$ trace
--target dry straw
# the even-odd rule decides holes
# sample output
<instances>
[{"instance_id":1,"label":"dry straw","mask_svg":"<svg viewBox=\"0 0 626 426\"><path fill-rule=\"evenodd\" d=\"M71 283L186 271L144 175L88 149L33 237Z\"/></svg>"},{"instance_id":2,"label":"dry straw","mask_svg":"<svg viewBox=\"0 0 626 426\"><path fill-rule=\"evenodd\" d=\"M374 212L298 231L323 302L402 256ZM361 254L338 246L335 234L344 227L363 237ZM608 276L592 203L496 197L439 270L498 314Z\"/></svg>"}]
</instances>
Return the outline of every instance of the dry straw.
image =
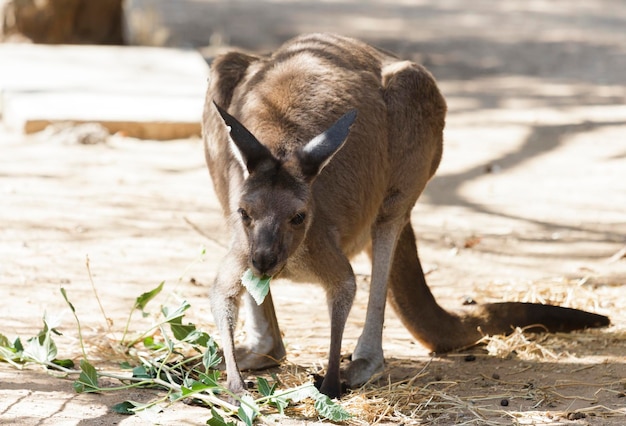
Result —
<instances>
[{"instance_id":1,"label":"dry straw","mask_svg":"<svg viewBox=\"0 0 626 426\"><path fill-rule=\"evenodd\" d=\"M392 381L390 371L397 367L402 367L402 361L389 361L385 373L374 378L362 388L352 391L342 398L342 405L355 416L345 424L352 425L388 425L395 424L412 425L425 424L458 425L565 424L588 417L598 420L601 424L615 418L611 423L626 421L626 408L618 408L596 403L598 394L607 392L617 399L626 385L626 379L588 382L562 379L544 386L535 386L528 379L540 363L576 363L576 357L570 353L570 348L575 349L586 342L600 344L606 333L602 331L550 335L529 333L521 328L515 328L510 335L485 336L480 342L488 356L519 361L520 367L516 376L508 376L507 380L491 377L482 377L495 385L486 390L480 387L465 386L469 380L438 380L428 381L430 362L426 363L420 371L408 379ZM493 298L536 303L549 303L600 312L599 296L588 288L594 282L590 277L578 279L557 278L528 283L526 290L519 293L520 283L510 283L503 293L502 282L494 291ZM304 368L293 365L284 365L278 377L287 386L295 386L310 380L310 375ZM305 403L292 408L289 413L309 419L316 414L311 404ZM498 404L507 405L509 401L530 401L531 407L521 410L510 407L497 408ZM626 340L626 333L611 334L610 340ZM570 371L574 374L594 366L590 364ZM575 402L592 404L582 408L572 408ZM544 409L558 405L567 409L550 411Z\"/></svg>"},{"instance_id":2,"label":"dry straw","mask_svg":"<svg viewBox=\"0 0 626 426\"><path fill-rule=\"evenodd\" d=\"M387 363L386 370L361 388L348 392L340 402L353 416L345 425L419 425L426 424L449 425L570 424L570 420L588 418L611 420L611 424L620 424L621 420L626 421L626 408L617 408L598 402L599 394L608 393L616 400L625 388L626 379L588 382L567 380L543 386L528 386L528 379L538 364L566 362L576 359L569 350L606 339L606 346L626 339L626 333L619 330L610 334L600 331L566 334L531 334L520 328L515 328L509 336L485 336L480 342L483 348L474 354L479 357L491 357L519 361L518 375L505 378L483 377L484 381L494 385L489 388L468 386L469 382L482 374L477 372L472 378L443 380L432 373L432 360L391 359ZM577 280L557 279L532 282L521 293L519 283L499 283L495 286L486 286L494 294L480 293L487 299L491 298L554 304L599 311L600 304L597 295L586 287L593 281L586 278ZM321 359L318 365L301 366L287 362L280 367L277 376L284 388L295 387L311 381L311 369L323 374ZM306 400L285 410L286 417L281 423L291 424L320 422L311 401ZM96 351L115 360L123 357L110 342L111 334L102 329L101 334L108 334L100 342ZM566 407L568 402L583 401L587 406L557 411L544 411L557 402ZM411 368L418 368L410 377L398 380L393 378L394 369L406 369L407 365ZM517 409L516 401L530 401L531 408ZM471 370L471 364L457 364L451 368ZM467 354L451 354L446 360L457 360ZM590 364L571 371L573 374L595 366ZM500 401L511 401L511 406L499 408Z\"/></svg>"}]
</instances>

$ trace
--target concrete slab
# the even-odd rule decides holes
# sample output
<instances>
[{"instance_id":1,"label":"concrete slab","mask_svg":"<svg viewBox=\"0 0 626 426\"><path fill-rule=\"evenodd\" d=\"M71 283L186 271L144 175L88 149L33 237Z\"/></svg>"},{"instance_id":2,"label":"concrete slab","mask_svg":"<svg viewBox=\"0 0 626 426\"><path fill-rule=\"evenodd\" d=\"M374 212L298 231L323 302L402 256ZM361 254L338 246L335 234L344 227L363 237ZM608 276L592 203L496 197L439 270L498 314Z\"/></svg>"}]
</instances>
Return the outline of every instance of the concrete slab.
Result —
<instances>
[{"instance_id":1,"label":"concrete slab","mask_svg":"<svg viewBox=\"0 0 626 426\"><path fill-rule=\"evenodd\" d=\"M192 50L144 47L112 46L58 46L23 44L1 44L0 49L0 111L4 125L8 128L30 133L42 130L51 123L66 122L98 122L113 132L123 132L128 136L161 140L182 138L200 134L200 120L209 67L201 55Z\"/></svg>"}]
</instances>

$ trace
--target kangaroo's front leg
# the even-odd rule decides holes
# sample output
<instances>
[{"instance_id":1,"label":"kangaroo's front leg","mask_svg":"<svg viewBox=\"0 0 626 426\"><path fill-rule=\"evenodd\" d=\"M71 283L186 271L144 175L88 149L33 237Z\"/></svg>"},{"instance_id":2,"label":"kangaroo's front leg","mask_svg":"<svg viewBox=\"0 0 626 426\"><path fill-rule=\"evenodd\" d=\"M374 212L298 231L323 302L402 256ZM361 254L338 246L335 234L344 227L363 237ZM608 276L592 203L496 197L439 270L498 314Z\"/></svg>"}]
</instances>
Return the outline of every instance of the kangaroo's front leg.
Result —
<instances>
[{"instance_id":1,"label":"kangaroo's front leg","mask_svg":"<svg viewBox=\"0 0 626 426\"><path fill-rule=\"evenodd\" d=\"M230 251L225 258L210 291L210 305L220 336L227 377L227 388L235 394L242 394L247 389L239 370L235 354L234 333L237 322L240 296L243 289L240 279L245 269L245 265L240 256L236 256Z\"/></svg>"},{"instance_id":2,"label":"kangaroo's front leg","mask_svg":"<svg viewBox=\"0 0 626 426\"><path fill-rule=\"evenodd\" d=\"M322 282L325 287L331 323L331 329L327 371L321 386L320 391L333 399L341 396L340 364L342 339L346 323L356 292L356 280L349 261L342 255L340 259L333 260L332 268L328 267L320 274Z\"/></svg>"}]
</instances>

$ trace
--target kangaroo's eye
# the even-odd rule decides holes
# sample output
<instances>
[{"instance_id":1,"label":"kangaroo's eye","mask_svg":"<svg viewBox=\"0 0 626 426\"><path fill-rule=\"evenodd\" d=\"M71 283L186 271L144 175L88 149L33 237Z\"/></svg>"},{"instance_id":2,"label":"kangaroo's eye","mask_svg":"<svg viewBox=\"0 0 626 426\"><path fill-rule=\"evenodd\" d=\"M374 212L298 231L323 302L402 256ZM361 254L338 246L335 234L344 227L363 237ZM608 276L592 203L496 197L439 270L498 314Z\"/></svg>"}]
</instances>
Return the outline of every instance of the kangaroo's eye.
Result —
<instances>
[{"instance_id":1,"label":"kangaroo's eye","mask_svg":"<svg viewBox=\"0 0 626 426\"><path fill-rule=\"evenodd\" d=\"M304 212L301 212L294 215L290 221L290 223L293 225L300 225L305 221L306 215Z\"/></svg>"},{"instance_id":2,"label":"kangaroo's eye","mask_svg":"<svg viewBox=\"0 0 626 426\"><path fill-rule=\"evenodd\" d=\"M247 212L242 208L240 208L239 207L238 212L243 222L247 224L251 221L251 219Z\"/></svg>"}]
</instances>

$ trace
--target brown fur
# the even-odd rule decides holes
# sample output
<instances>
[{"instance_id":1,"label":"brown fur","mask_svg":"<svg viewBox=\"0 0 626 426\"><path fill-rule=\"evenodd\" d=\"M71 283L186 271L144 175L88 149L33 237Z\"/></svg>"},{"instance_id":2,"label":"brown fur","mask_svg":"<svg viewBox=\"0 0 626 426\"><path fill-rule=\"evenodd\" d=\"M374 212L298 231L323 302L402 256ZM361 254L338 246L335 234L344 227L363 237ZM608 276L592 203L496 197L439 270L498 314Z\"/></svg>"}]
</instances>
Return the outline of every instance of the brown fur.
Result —
<instances>
[{"instance_id":1,"label":"brown fur","mask_svg":"<svg viewBox=\"0 0 626 426\"><path fill-rule=\"evenodd\" d=\"M237 393L245 390L238 368L260 368L276 362L286 354L270 297L259 308L241 287L240 278L248 267L256 273L321 283L325 290L332 324L328 371L320 390L331 396L340 395L339 362L342 334L356 288L349 258L371 246L372 280L365 327L345 376L351 386L361 384L383 367L382 328L388 286L390 302L413 335L431 350L445 351L475 343L480 336L478 327L489 333L507 332L513 326L541 323L550 328L571 329L608 324L607 317L557 307L515 303L484 305L459 315L444 311L436 302L424 281L410 220L411 209L441 161L446 104L432 76L422 66L406 61L352 39L320 33L292 39L271 56L260 58L233 52L219 57L213 63L203 121L206 158L218 198L232 227L232 242L211 291L211 305L221 335L229 387ZM236 353L233 336L241 296L246 300L248 343ZM338 118L354 108L359 112L353 125L350 113ZM223 120L231 127L232 143ZM218 114L213 101L222 109Z\"/></svg>"}]
</instances>

